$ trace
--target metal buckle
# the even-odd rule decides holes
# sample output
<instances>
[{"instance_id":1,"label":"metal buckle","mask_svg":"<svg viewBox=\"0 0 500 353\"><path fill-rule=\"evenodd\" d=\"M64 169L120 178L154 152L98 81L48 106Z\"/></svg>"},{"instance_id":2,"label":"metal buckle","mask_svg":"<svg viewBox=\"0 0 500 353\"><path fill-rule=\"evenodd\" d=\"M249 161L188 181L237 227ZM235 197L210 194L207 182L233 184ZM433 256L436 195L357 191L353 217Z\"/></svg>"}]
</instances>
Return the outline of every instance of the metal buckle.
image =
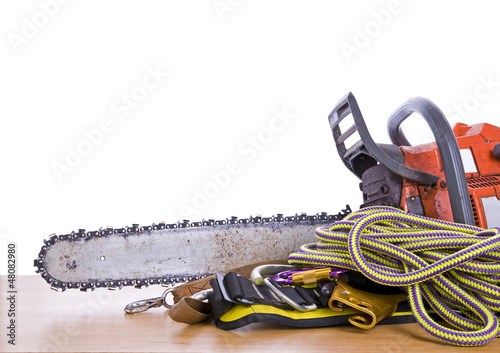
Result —
<instances>
[{"instance_id":1,"label":"metal buckle","mask_svg":"<svg viewBox=\"0 0 500 353\"><path fill-rule=\"evenodd\" d=\"M277 283L271 279L267 277L263 279L264 284L274 293L282 300L295 309L302 312L313 311L317 309L317 308L316 304L304 305L299 304L294 301L283 293L281 290L282 286Z\"/></svg>"},{"instance_id":2,"label":"metal buckle","mask_svg":"<svg viewBox=\"0 0 500 353\"><path fill-rule=\"evenodd\" d=\"M383 319L394 314L399 303L407 299L407 293L389 295L372 293L359 290L347 285L344 280L339 279L330 299L328 305L333 311L343 311L345 306L351 307L361 312L356 314L350 315L348 321L353 325L365 329L370 329Z\"/></svg>"},{"instance_id":3,"label":"metal buckle","mask_svg":"<svg viewBox=\"0 0 500 353\"><path fill-rule=\"evenodd\" d=\"M219 273L217 273L216 278L219 285L220 290L223 297L226 301L231 302L237 304L242 304L247 306L251 305L258 304L252 301L244 298L242 298L234 299L230 297L226 289L223 281L224 279L225 274Z\"/></svg>"}]
</instances>

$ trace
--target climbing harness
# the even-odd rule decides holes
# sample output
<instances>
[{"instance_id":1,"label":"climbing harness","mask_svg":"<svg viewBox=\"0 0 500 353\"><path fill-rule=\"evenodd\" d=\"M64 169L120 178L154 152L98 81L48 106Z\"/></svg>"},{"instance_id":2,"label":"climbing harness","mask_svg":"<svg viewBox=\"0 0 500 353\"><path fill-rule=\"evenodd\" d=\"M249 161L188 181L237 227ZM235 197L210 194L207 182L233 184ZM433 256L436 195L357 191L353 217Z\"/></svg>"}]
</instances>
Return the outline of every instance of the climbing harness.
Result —
<instances>
[{"instance_id":1,"label":"climbing harness","mask_svg":"<svg viewBox=\"0 0 500 353\"><path fill-rule=\"evenodd\" d=\"M315 327L351 324L367 330L378 324L417 322L431 335L452 345L469 346L484 345L499 335L500 291L500 231L496 228L486 230L475 226L452 223L411 214L392 207L376 206L362 209L327 227L316 229L317 243L303 245L298 252L290 254L288 261L290 265L259 265L244 276L233 271L182 285L171 292L176 304L168 313L176 322L195 323L211 317L218 328L232 330L254 322L269 322L295 327ZM167 292L162 296L129 307L130 312L139 312L141 308L165 305ZM446 326L437 321L446 321Z\"/></svg>"},{"instance_id":2,"label":"climbing harness","mask_svg":"<svg viewBox=\"0 0 500 353\"><path fill-rule=\"evenodd\" d=\"M274 281L271 277L261 277L261 270L266 273L271 274L273 265L269 265L254 272L252 281L233 272L224 275L219 274L217 279L211 279L213 293L209 300L214 322L217 327L228 330L236 329L249 324L259 322L275 323L293 327L321 327L339 325L351 323L359 327L367 329L384 319L383 324L389 324L415 322L406 299L407 295L398 290L398 295L384 294L376 294L377 299L368 302L364 299L374 294L348 286L342 287L341 293L350 288L349 299L353 301L339 304L343 295L335 291L337 281L324 281L304 286L282 286ZM356 283L362 287L367 288L376 286L383 288L375 283L370 284L368 279L359 273L351 271L341 275L342 281ZM394 288L384 286L383 291L390 291L394 292ZM362 310L358 310L362 305L366 305ZM290 271L298 271L289 267ZM325 269L332 272L330 268Z\"/></svg>"}]
</instances>

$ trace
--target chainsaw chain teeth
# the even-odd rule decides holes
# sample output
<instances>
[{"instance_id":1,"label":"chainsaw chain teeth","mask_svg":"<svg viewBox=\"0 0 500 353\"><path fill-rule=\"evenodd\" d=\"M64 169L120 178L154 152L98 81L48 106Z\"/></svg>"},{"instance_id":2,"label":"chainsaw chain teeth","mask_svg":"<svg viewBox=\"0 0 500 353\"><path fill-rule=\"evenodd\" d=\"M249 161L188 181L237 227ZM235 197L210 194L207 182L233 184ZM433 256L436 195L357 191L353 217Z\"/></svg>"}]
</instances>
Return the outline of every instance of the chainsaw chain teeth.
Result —
<instances>
[{"instance_id":1,"label":"chainsaw chain teeth","mask_svg":"<svg viewBox=\"0 0 500 353\"><path fill-rule=\"evenodd\" d=\"M46 239L37 257L34 261L34 267L36 267L36 273L40 274L45 281L50 285L53 290L79 289L82 291L93 290L96 288L106 288L112 290L116 290L121 289L126 286L134 286L138 288L151 285L174 286L178 284L190 282L211 275L187 276L178 277L172 276L166 276L159 278L147 278L107 281L69 282L63 282L54 278L48 273L44 267L44 257L51 246L60 241L75 241L81 239L89 239L114 234L118 234L124 236L146 233L155 230L173 230L181 228L189 228L212 227L223 225L250 224L268 224L277 223L300 224L306 222L314 222L319 221L332 223L340 220L352 212L348 204L347 207L337 214L333 215L322 212L315 215L308 215L303 213L292 216L283 216L283 214L279 214L269 217L263 217L259 215L246 218L231 217L224 220L215 220L211 219L194 222L187 220L180 222L168 224L164 222L147 226L141 226L134 224L121 228L106 227L95 231L90 231L86 232L85 229L79 229L69 234L61 235L52 234Z\"/></svg>"}]
</instances>

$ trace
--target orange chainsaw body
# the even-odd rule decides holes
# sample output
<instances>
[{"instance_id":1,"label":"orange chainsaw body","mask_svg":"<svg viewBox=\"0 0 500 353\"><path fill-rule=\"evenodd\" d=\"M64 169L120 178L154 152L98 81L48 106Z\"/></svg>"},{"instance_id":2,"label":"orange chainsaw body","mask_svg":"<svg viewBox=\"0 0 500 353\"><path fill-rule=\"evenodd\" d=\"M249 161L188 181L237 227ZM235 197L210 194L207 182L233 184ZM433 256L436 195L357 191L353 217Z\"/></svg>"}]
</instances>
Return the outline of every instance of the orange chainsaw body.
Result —
<instances>
[{"instance_id":1,"label":"orange chainsaw body","mask_svg":"<svg viewBox=\"0 0 500 353\"><path fill-rule=\"evenodd\" d=\"M470 125L458 123L452 128L441 110L428 99L421 97L412 97L402 104L389 116L387 123L388 133L392 144L381 144L374 141L369 132L354 95L349 92L335 106L328 118L338 154L347 168L361 180L360 187L363 197L363 203L359 207L382 206L399 207L410 213L446 221L479 226L483 228L500 227L500 127L485 123ZM421 116L430 128L434 136L434 142L413 146L404 135L402 123L410 116L415 113ZM354 124L339 124L348 117Z\"/></svg>"},{"instance_id":2,"label":"orange chainsaw body","mask_svg":"<svg viewBox=\"0 0 500 353\"><path fill-rule=\"evenodd\" d=\"M500 143L500 128L486 123L468 125L458 122L453 129L461 154L476 225L485 228L496 226L500 226L500 159L493 154L494 147ZM409 212L409 205L419 197L424 216L449 221L453 221L446 180L436 142L426 144L415 146L401 146L399 150L403 151L406 166L440 176L442 178L435 186L425 185L420 185L416 182L404 178L400 207Z\"/></svg>"}]
</instances>

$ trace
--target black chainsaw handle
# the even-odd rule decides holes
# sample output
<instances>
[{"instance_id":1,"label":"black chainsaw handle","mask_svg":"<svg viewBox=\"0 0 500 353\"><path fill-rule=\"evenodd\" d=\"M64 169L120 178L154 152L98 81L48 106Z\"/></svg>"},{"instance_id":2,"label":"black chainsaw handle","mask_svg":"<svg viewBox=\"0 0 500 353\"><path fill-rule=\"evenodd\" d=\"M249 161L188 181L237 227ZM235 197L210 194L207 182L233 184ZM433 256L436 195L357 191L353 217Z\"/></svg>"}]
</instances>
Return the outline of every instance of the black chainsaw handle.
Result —
<instances>
[{"instance_id":1,"label":"black chainsaw handle","mask_svg":"<svg viewBox=\"0 0 500 353\"><path fill-rule=\"evenodd\" d=\"M449 196L454 220L455 222L464 224L475 225L475 221L468 191L462 159L460 155L460 151L453 131L443 113L436 105L426 98L418 97L410 99L397 108L388 119L388 131L391 141L398 146L412 146L404 135L401 125L412 114L417 113L423 117L426 121L434 135L443 166Z\"/></svg>"},{"instance_id":2,"label":"black chainsaw handle","mask_svg":"<svg viewBox=\"0 0 500 353\"><path fill-rule=\"evenodd\" d=\"M425 185L435 185L441 177L415 169L407 167L403 161L399 160L397 155L391 152L389 148L375 143L369 132L356 100L352 93L350 92L340 100L329 116L329 120L330 126L338 152L342 160L348 169L361 179L364 172L369 168L379 163L383 165L393 173L403 178L415 181ZM355 124L343 132L340 128L340 122L351 114ZM349 137L353 136L356 131L360 139L350 147L346 147L346 141Z\"/></svg>"}]
</instances>

